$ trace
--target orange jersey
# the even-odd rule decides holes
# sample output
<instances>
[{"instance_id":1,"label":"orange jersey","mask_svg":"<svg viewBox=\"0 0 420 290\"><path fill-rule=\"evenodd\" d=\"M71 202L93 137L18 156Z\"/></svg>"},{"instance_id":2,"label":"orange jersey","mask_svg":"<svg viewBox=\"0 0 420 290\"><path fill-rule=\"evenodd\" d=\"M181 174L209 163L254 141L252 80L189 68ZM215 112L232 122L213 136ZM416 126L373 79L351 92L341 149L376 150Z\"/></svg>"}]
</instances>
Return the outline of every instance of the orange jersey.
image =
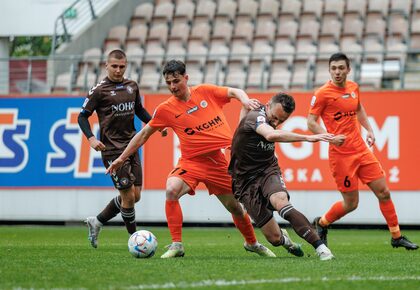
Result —
<instances>
[{"instance_id":1,"label":"orange jersey","mask_svg":"<svg viewBox=\"0 0 420 290\"><path fill-rule=\"evenodd\" d=\"M315 93L312 99L309 113L316 115L321 117L325 125L328 132L337 135L342 134L346 136L343 146L335 146L330 144L329 148L331 153L339 153L350 154L362 151L368 149L366 144L361 136L359 123L357 117L357 112L360 100L359 89L357 83L350 81L346 81L346 86L343 88L337 86L330 80L319 89Z\"/></svg>"},{"instance_id":2,"label":"orange jersey","mask_svg":"<svg viewBox=\"0 0 420 290\"><path fill-rule=\"evenodd\" d=\"M151 120L148 124L152 127L164 128L169 127L173 129L180 141L181 154L183 158L190 158L223 148L229 147L231 144L232 133L222 109L223 106L231 100L228 97L228 88L207 84L190 87L191 98L186 102L180 100L173 96L166 101L160 104L156 109Z\"/></svg>"}]
</instances>

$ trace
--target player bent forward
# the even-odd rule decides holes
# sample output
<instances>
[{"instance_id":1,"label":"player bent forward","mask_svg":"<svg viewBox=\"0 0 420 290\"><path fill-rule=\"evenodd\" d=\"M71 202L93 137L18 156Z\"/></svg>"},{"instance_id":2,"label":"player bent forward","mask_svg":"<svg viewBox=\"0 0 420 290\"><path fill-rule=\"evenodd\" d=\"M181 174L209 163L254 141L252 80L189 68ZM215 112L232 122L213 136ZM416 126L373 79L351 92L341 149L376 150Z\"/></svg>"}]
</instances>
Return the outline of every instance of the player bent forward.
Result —
<instances>
[{"instance_id":1,"label":"player bent forward","mask_svg":"<svg viewBox=\"0 0 420 290\"><path fill-rule=\"evenodd\" d=\"M307 219L302 213L295 209L289 201L289 196L275 154L275 142L294 142L305 141L310 142L329 141L333 138L333 134L303 135L276 129L281 124L287 120L295 108L294 98L286 94L281 93L272 97L269 103L249 112L241 121L235 132L232 143L231 159L228 172L232 175L232 186L235 197L243 204L247 211L266 238L274 246L286 245L291 242L286 231L280 228L273 216L273 211L278 211L281 217L290 222L296 233L314 247L321 260L330 260L335 257L320 238ZM292 247L288 250L299 256L303 256L303 252L300 248Z\"/></svg>"},{"instance_id":2,"label":"player bent forward","mask_svg":"<svg viewBox=\"0 0 420 290\"><path fill-rule=\"evenodd\" d=\"M172 243L161 258L172 258L181 257L185 254L182 242L182 230L183 216L179 200L185 194L194 195L195 189L200 182L204 183L208 189L210 194L215 195L224 206L232 215L234 223L245 239L245 249L263 256L276 256L270 250L258 242L250 219L232 193L231 186L231 179L227 171L228 163L220 150L231 145L231 132L223 112L222 107L232 99L239 101L246 110L257 108L260 103L256 100L250 100L245 92L239 89L204 84L190 87L188 83L189 76L186 72L185 64L177 60L171 60L166 63L163 69L163 75L168 88L172 95L168 100L160 104L156 109L151 121L138 133L132 139L124 151L111 165L107 170L108 174L113 172L119 168L125 160L147 141L149 137L159 129L171 127L180 140L181 157L176 167L169 175L167 180L165 210ZM204 122L213 125L201 127Z\"/></svg>"}]
</instances>

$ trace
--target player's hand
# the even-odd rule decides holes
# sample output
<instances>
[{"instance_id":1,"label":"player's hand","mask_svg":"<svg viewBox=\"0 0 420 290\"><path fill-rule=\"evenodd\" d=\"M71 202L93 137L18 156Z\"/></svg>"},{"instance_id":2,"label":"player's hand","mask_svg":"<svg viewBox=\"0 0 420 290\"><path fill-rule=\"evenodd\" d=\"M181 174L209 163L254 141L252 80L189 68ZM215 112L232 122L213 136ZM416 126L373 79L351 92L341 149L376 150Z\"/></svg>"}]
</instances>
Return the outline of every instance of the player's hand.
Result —
<instances>
[{"instance_id":1,"label":"player's hand","mask_svg":"<svg viewBox=\"0 0 420 290\"><path fill-rule=\"evenodd\" d=\"M373 132L369 132L369 131L367 132L366 141L368 146L371 147L374 145L376 140L374 135Z\"/></svg>"},{"instance_id":2,"label":"player's hand","mask_svg":"<svg viewBox=\"0 0 420 290\"><path fill-rule=\"evenodd\" d=\"M105 151L106 149L106 147L101 141L97 140L95 136L93 136L88 139L88 140L91 147L92 148L96 151Z\"/></svg>"},{"instance_id":3,"label":"player's hand","mask_svg":"<svg viewBox=\"0 0 420 290\"><path fill-rule=\"evenodd\" d=\"M110 174L112 175L116 173L116 169L117 170L122 166L124 161L120 158L116 158L118 159L115 159L107 169L106 168L105 174Z\"/></svg>"},{"instance_id":4,"label":"player's hand","mask_svg":"<svg viewBox=\"0 0 420 290\"><path fill-rule=\"evenodd\" d=\"M162 137L166 137L168 135L168 131L167 128L165 128L161 130L160 131Z\"/></svg>"},{"instance_id":5,"label":"player's hand","mask_svg":"<svg viewBox=\"0 0 420 290\"><path fill-rule=\"evenodd\" d=\"M249 99L244 105L245 108L249 110L251 110L259 108L261 106L261 102L260 104L259 100L255 99Z\"/></svg>"},{"instance_id":6,"label":"player's hand","mask_svg":"<svg viewBox=\"0 0 420 290\"><path fill-rule=\"evenodd\" d=\"M324 133L322 134L308 135L308 142L319 142L317 141L331 142L334 138L334 134L328 133Z\"/></svg>"},{"instance_id":7,"label":"player's hand","mask_svg":"<svg viewBox=\"0 0 420 290\"><path fill-rule=\"evenodd\" d=\"M334 145L339 146L343 145L346 138L346 136L344 135L335 135L330 143Z\"/></svg>"}]
</instances>

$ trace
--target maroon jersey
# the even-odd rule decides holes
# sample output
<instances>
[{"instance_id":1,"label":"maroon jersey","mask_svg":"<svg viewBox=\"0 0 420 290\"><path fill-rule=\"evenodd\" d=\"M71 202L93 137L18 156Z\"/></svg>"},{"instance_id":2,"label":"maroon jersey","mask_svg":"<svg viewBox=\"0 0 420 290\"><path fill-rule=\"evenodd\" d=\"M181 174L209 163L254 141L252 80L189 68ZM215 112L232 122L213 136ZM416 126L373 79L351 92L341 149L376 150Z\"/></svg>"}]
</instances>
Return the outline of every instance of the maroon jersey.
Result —
<instances>
[{"instance_id":1,"label":"maroon jersey","mask_svg":"<svg viewBox=\"0 0 420 290\"><path fill-rule=\"evenodd\" d=\"M100 129L100 141L106 146L106 150L101 153L104 155L109 155L123 152L125 148L136 133L134 122L135 112L143 109L141 102L139 89L137 83L131 80L125 79L121 82L117 83L113 82L107 77L106 77L89 91L88 95L83 105L83 109L92 114L95 110L98 116Z\"/></svg>"},{"instance_id":2,"label":"maroon jersey","mask_svg":"<svg viewBox=\"0 0 420 290\"><path fill-rule=\"evenodd\" d=\"M229 173L234 178L248 178L252 176L257 176L264 172L273 171L279 171L278 162L275 156L275 143L268 141L262 136L256 132L258 126L264 123L268 124L266 112L264 106L262 106L258 109L251 111L242 119L235 132L232 140L231 153L231 159L229 167Z\"/></svg>"}]
</instances>

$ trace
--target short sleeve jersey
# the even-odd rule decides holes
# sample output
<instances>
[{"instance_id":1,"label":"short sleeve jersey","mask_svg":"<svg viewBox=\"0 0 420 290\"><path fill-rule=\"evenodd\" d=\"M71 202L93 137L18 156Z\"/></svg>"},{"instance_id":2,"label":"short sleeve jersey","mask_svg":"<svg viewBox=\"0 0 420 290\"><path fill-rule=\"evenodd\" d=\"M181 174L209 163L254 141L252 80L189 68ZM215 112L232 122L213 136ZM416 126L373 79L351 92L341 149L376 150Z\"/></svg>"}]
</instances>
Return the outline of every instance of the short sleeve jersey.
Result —
<instances>
[{"instance_id":1,"label":"short sleeve jersey","mask_svg":"<svg viewBox=\"0 0 420 290\"><path fill-rule=\"evenodd\" d=\"M190 158L223 148L229 147L231 143L231 130L222 109L223 106L231 100L228 97L228 88L205 84L190 87L190 99L186 102L180 100L173 96L166 101L157 106L151 120L148 124L152 127L156 127L160 128L169 127L173 129L180 141L180 145L182 157L186 158Z\"/></svg>"},{"instance_id":2,"label":"short sleeve jersey","mask_svg":"<svg viewBox=\"0 0 420 290\"><path fill-rule=\"evenodd\" d=\"M345 87L342 88L337 86L330 80L314 93L316 94L312 98L309 113L320 116L324 123L328 132L338 135L338 134L342 134L346 136L346 140L342 146L329 146L330 152L348 154L359 152L366 149L367 147L360 133L360 127L357 118L357 111L360 100L359 88L357 83L347 80Z\"/></svg>"},{"instance_id":3,"label":"short sleeve jersey","mask_svg":"<svg viewBox=\"0 0 420 290\"><path fill-rule=\"evenodd\" d=\"M238 177L247 177L259 175L260 173L270 171L271 169L279 171L278 161L274 154L275 150L275 143L268 141L262 136L255 131L262 124L270 125L268 122L265 107L264 105L258 109L250 111L241 121L236 130L233 137L231 151L231 159L229 167L229 172L233 178Z\"/></svg>"},{"instance_id":4,"label":"short sleeve jersey","mask_svg":"<svg viewBox=\"0 0 420 290\"><path fill-rule=\"evenodd\" d=\"M109 155L122 152L136 133L134 122L135 111L142 107L138 86L136 82L126 79L119 83L113 82L106 77L89 91L88 95L83 105L82 109L92 113L96 111L98 116L100 129L100 141L106 146L106 150L101 153L104 155Z\"/></svg>"}]
</instances>

